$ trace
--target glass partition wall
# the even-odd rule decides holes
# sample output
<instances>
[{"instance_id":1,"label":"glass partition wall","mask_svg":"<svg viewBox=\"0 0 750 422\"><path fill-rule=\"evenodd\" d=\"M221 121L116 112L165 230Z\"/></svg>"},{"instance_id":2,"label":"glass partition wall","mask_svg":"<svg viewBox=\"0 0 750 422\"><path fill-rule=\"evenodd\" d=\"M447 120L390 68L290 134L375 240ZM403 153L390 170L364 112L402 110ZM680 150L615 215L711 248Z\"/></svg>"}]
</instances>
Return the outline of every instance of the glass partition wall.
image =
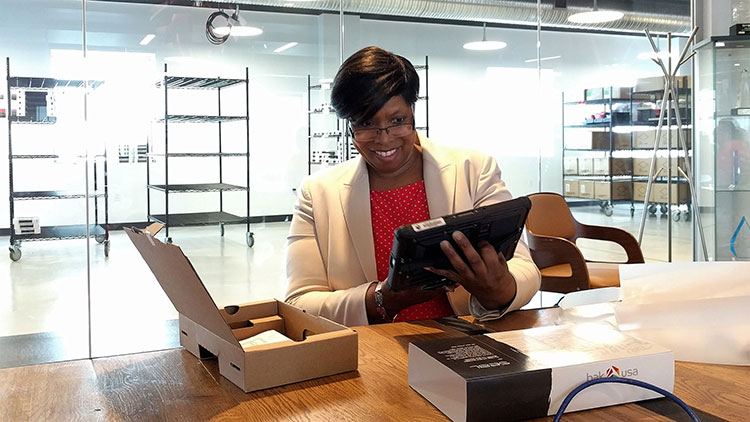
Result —
<instances>
[{"instance_id":1,"label":"glass partition wall","mask_svg":"<svg viewBox=\"0 0 750 422\"><path fill-rule=\"evenodd\" d=\"M0 161L0 171L10 179L0 189L15 206L0 208L0 240L11 246L8 260L0 260L0 347L0 367L146 351L178 346L177 313L122 228L157 222L167 223L157 238L181 246L219 307L285 295L285 239L298 186L305 175L354 156L342 125L329 108L330 81L344 57L367 45L376 45L409 58L418 68L422 84L416 115L418 129L435 142L478 149L495 156L514 196L541 191L564 192L566 120L575 115L563 103L584 99L584 89L634 85L638 78L658 74L654 64L638 58L649 47L641 34L559 29L559 23L536 26L535 11L525 23L511 23L486 15L445 17L420 15L412 9L385 10L386 5L362 3L248 1L223 5L186 1L19 1L1 0L0 29L25 36L0 46L0 55L10 63L10 90L4 87L0 121L8 126L8 141L14 158ZM640 222L640 204L631 217L629 201L616 202L610 216L593 200L572 209L581 222L621 227L635 233ZM648 220L644 249L647 260L665 261L666 219L657 216ZM617 258L619 251L597 244L582 244L586 256L595 259ZM504 50L472 51L463 44L484 38L505 42ZM220 32L230 18L246 32L226 37ZM76 234L78 239L30 243L28 236L48 236L58 240ZM22 16L36 15L31 32ZM691 256L676 254L674 260L690 260ZM207 25L219 30L207 36ZM552 6L542 3L545 17Z\"/></svg>"}]
</instances>

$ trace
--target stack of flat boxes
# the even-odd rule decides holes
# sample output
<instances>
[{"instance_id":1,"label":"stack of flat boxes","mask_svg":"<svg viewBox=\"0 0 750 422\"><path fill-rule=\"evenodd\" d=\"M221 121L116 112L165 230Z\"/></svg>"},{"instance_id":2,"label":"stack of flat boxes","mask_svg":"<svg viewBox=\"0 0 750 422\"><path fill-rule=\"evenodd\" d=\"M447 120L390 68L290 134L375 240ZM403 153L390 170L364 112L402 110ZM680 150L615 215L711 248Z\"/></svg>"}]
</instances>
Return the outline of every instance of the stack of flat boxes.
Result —
<instances>
[{"instance_id":1,"label":"stack of flat boxes","mask_svg":"<svg viewBox=\"0 0 750 422\"><path fill-rule=\"evenodd\" d=\"M564 157L564 175L589 176L605 176L630 175L633 168L632 158L603 157L599 158L585 157ZM614 181L610 190L610 181L579 180L571 178L564 178L564 196L606 200L613 200L630 199L632 195L632 187L629 181ZM606 132L588 132L585 140L576 140L578 148L584 149L608 151L610 146L610 134ZM630 133L613 133L613 150L627 150L631 148Z\"/></svg>"}]
</instances>

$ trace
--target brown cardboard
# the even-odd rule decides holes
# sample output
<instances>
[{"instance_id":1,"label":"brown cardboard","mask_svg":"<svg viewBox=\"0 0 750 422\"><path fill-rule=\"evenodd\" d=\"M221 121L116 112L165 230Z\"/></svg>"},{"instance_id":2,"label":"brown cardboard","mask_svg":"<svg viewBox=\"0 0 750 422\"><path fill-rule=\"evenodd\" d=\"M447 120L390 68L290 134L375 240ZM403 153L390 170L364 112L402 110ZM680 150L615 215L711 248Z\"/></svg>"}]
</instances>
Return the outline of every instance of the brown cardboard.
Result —
<instances>
[{"instance_id":1,"label":"brown cardboard","mask_svg":"<svg viewBox=\"0 0 750 422\"><path fill-rule=\"evenodd\" d=\"M577 161L578 161L578 174L583 175L589 175L593 174L593 159L589 157L579 157Z\"/></svg>"},{"instance_id":2,"label":"brown cardboard","mask_svg":"<svg viewBox=\"0 0 750 422\"><path fill-rule=\"evenodd\" d=\"M564 174L567 175L577 175L578 173L578 165L577 158L575 157L564 157Z\"/></svg>"},{"instance_id":3,"label":"brown cardboard","mask_svg":"<svg viewBox=\"0 0 750 422\"><path fill-rule=\"evenodd\" d=\"M564 179L564 195L570 197L578 197L579 193L579 181L571 179Z\"/></svg>"},{"instance_id":4,"label":"brown cardboard","mask_svg":"<svg viewBox=\"0 0 750 422\"><path fill-rule=\"evenodd\" d=\"M581 149L610 150L610 132L595 131L589 132L590 136L590 140L588 139L579 146ZM619 133L611 132L612 142L612 150L630 150L631 146L630 133Z\"/></svg>"},{"instance_id":5,"label":"brown cardboard","mask_svg":"<svg viewBox=\"0 0 750 422\"><path fill-rule=\"evenodd\" d=\"M637 79L635 89L634 87L634 92L663 91L665 84L665 78L662 76L657 76L653 77L649 77ZM675 79L675 86L679 89L683 89L690 86L690 76L677 76Z\"/></svg>"},{"instance_id":6,"label":"brown cardboard","mask_svg":"<svg viewBox=\"0 0 750 422\"><path fill-rule=\"evenodd\" d=\"M637 131L633 133L633 144L634 148L643 148L652 149L654 145L657 129L650 129L643 131ZM675 149L680 147L678 136L678 129L676 128L671 129L671 141L670 138L670 130L663 128L660 135L659 147L665 149L671 144L671 148ZM688 147L691 145L691 129L683 129L683 135Z\"/></svg>"},{"instance_id":7,"label":"brown cardboard","mask_svg":"<svg viewBox=\"0 0 750 422\"><path fill-rule=\"evenodd\" d=\"M632 198L632 183L628 181L600 182L598 181L594 183L594 198L602 200L628 200ZM611 185L611 191L610 188L610 183Z\"/></svg>"},{"instance_id":8,"label":"brown cardboard","mask_svg":"<svg viewBox=\"0 0 750 422\"><path fill-rule=\"evenodd\" d=\"M622 158L607 157L603 158L593 158L593 173L596 175L630 175L632 171L632 158Z\"/></svg>"},{"instance_id":9,"label":"brown cardboard","mask_svg":"<svg viewBox=\"0 0 750 422\"><path fill-rule=\"evenodd\" d=\"M639 176L648 176L651 163L651 158L633 158L633 174ZM675 177L683 175L678 170L678 164L685 171L684 158L680 157L679 159L673 157L672 161L671 176ZM663 167L663 169L659 174L659 176L666 176L668 172L667 167L668 162L666 157L657 157L655 171L657 171Z\"/></svg>"},{"instance_id":10,"label":"brown cardboard","mask_svg":"<svg viewBox=\"0 0 750 422\"><path fill-rule=\"evenodd\" d=\"M219 310L191 264L178 246L164 243L153 237L154 229L143 231L124 228L126 232L150 268L179 313L180 344L198 358L218 357L219 373L246 392L268 388L358 369L357 335L356 331L321 317L308 314L302 310L280 301L272 300L229 306ZM239 341L270 329L275 329L293 340L241 348Z\"/></svg>"},{"instance_id":11,"label":"brown cardboard","mask_svg":"<svg viewBox=\"0 0 750 422\"><path fill-rule=\"evenodd\" d=\"M672 183L672 203L677 204L687 203L689 194L687 183ZM667 203L667 183L653 183L649 201L653 203ZM647 186L647 182L634 182L633 187L633 196L635 201L644 201Z\"/></svg>"},{"instance_id":12,"label":"brown cardboard","mask_svg":"<svg viewBox=\"0 0 750 422\"><path fill-rule=\"evenodd\" d=\"M581 180L579 183L579 197L584 198L594 198L594 181Z\"/></svg>"}]
</instances>

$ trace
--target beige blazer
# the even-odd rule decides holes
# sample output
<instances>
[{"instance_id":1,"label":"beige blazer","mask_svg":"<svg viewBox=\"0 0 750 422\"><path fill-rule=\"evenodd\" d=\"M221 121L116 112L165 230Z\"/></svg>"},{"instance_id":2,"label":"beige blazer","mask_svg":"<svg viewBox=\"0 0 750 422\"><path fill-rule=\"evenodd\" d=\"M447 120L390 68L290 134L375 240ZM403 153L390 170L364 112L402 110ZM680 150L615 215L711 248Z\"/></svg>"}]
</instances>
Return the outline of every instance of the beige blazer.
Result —
<instances>
[{"instance_id":1,"label":"beige blazer","mask_svg":"<svg viewBox=\"0 0 750 422\"><path fill-rule=\"evenodd\" d=\"M349 326L368 325L365 297L369 284L377 280L369 195L369 182L366 162L360 157L306 177L299 190L288 237L287 262L287 288L286 301L310 312ZM430 216L434 218L510 199L511 195L501 178L501 173L495 159L474 151L436 145L420 135L423 163L423 175ZM517 294L512 303L503 313L518 309L527 303L538 290L541 278L538 270L532 261L526 244L522 241L517 246L514 257L508 262L510 271L517 283ZM469 293L461 287L447 296L457 315L469 314Z\"/></svg>"}]
</instances>

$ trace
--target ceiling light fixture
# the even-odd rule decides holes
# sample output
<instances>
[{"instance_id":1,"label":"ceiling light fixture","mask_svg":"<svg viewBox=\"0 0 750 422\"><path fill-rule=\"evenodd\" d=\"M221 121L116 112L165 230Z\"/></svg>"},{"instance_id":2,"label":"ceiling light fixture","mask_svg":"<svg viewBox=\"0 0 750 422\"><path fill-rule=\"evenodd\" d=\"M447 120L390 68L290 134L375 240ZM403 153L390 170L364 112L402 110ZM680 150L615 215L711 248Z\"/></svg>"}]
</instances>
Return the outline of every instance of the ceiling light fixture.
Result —
<instances>
[{"instance_id":1,"label":"ceiling light fixture","mask_svg":"<svg viewBox=\"0 0 750 422\"><path fill-rule=\"evenodd\" d=\"M144 36L144 37L139 43L139 45L144 46L148 45L155 37L157 35L153 34L148 34Z\"/></svg>"},{"instance_id":2,"label":"ceiling light fixture","mask_svg":"<svg viewBox=\"0 0 750 422\"><path fill-rule=\"evenodd\" d=\"M580 24L592 24L609 22L618 20L624 18L624 13L619 11L609 10L599 10L597 6L597 0L593 0L593 10L588 12L581 12L568 16L567 20L570 22Z\"/></svg>"},{"instance_id":3,"label":"ceiling light fixture","mask_svg":"<svg viewBox=\"0 0 750 422\"><path fill-rule=\"evenodd\" d=\"M507 45L507 43L500 41L493 41L487 40L486 35L486 23L483 23L483 37L481 41L477 41L465 43L463 46L464 49L478 51L486 51L504 49Z\"/></svg>"},{"instance_id":4,"label":"ceiling light fixture","mask_svg":"<svg viewBox=\"0 0 750 422\"><path fill-rule=\"evenodd\" d=\"M290 42L286 44L273 50L274 53L279 53L298 45L298 42Z\"/></svg>"},{"instance_id":5,"label":"ceiling light fixture","mask_svg":"<svg viewBox=\"0 0 750 422\"><path fill-rule=\"evenodd\" d=\"M240 37L245 36L256 36L263 33L262 29L255 27L243 25L240 19L239 12L239 6L236 6L234 13L230 16L222 10L212 13L208 18L206 24L206 37L212 44L219 45L227 41L230 36ZM220 19L218 26L216 19Z\"/></svg>"}]
</instances>

